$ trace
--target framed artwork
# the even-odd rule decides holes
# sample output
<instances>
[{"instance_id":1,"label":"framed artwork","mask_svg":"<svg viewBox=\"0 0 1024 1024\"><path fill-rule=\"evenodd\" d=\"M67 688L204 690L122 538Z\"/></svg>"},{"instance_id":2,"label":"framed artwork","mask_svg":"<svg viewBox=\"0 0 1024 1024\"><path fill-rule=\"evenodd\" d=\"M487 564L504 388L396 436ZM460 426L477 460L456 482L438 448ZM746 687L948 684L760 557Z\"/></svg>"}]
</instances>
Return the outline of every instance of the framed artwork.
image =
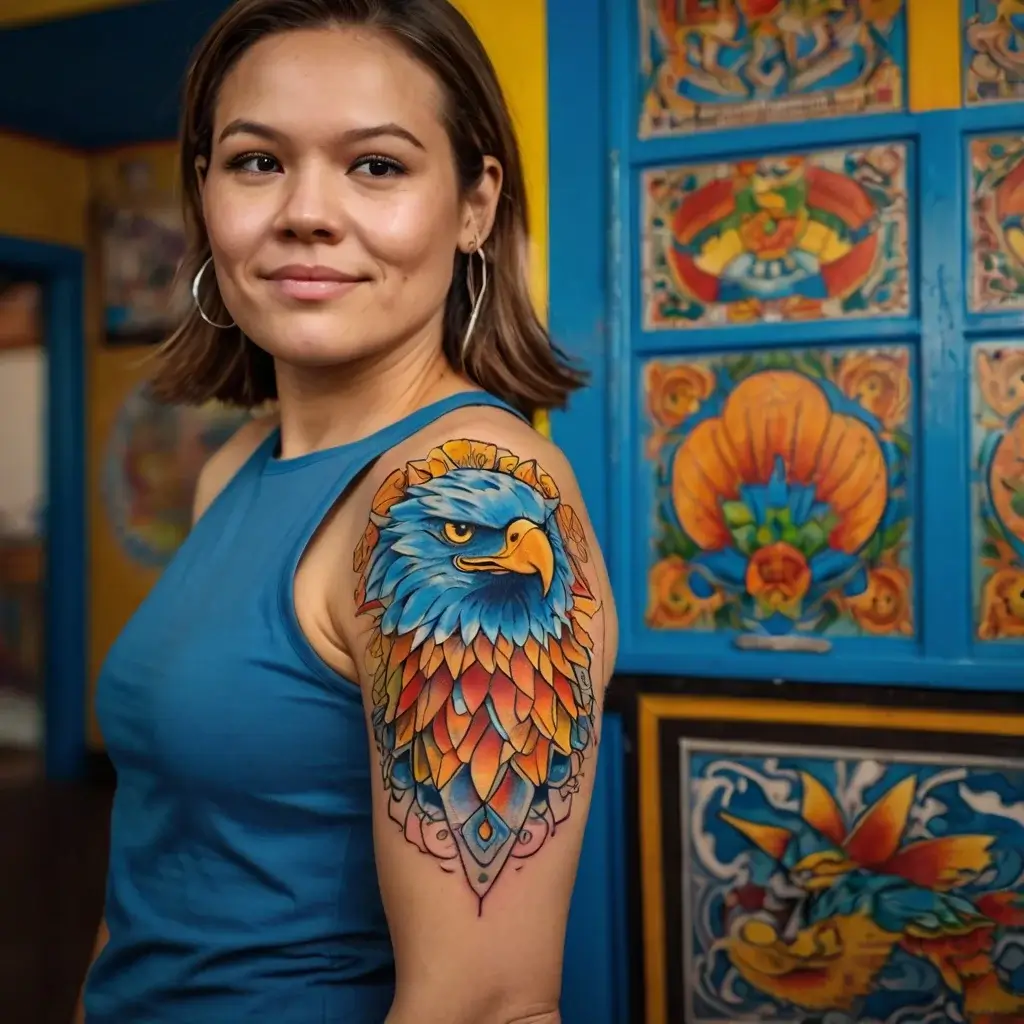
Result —
<instances>
[{"instance_id":1,"label":"framed artwork","mask_svg":"<svg viewBox=\"0 0 1024 1024\"><path fill-rule=\"evenodd\" d=\"M825 688L811 686L779 700L746 696L653 695L639 697L639 809L646 1024L740 1024L769 1020L784 1024L1010 1024L1024 1019L1024 714L926 706L935 697L857 694L857 703L827 697Z\"/></svg>"},{"instance_id":2,"label":"framed artwork","mask_svg":"<svg viewBox=\"0 0 1024 1024\"><path fill-rule=\"evenodd\" d=\"M107 522L127 558L140 565L159 569L168 563L191 529L195 489L202 466L250 418L247 412L213 403L198 408L169 405L154 400L145 384L135 387L124 400L107 443L102 469L102 493Z\"/></svg>"},{"instance_id":3,"label":"framed artwork","mask_svg":"<svg viewBox=\"0 0 1024 1024\"><path fill-rule=\"evenodd\" d=\"M186 242L179 209L172 203L136 201L122 204L112 203L96 206L95 217L102 268L105 338L108 345L151 345L164 341L180 322L188 308L189 296L177 280L178 269L185 254Z\"/></svg>"},{"instance_id":4,"label":"framed artwork","mask_svg":"<svg viewBox=\"0 0 1024 1024\"><path fill-rule=\"evenodd\" d=\"M1018 0L962 0L964 21L965 98L968 104L979 104L1021 99L1024 95L1024 5Z\"/></svg>"},{"instance_id":5,"label":"framed artwork","mask_svg":"<svg viewBox=\"0 0 1024 1024\"><path fill-rule=\"evenodd\" d=\"M913 359L909 345L858 347L757 351L649 361L644 368L642 396L647 415L646 460L653 484L653 529L647 574L647 626L657 630L728 631L766 635L913 637L914 631L913 481L915 456Z\"/></svg>"},{"instance_id":6,"label":"framed artwork","mask_svg":"<svg viewBox=\"0 0 1024 1024\"><path fill-rule=\"evenodd\" d=\"M906 73L906 16L904 0L872 0L871 4L826 0L636 0L639 10L640 138L669 135L693 131L903 109Z\"/></svg>"},{"instance_id":7,"label":"framed artwork","mask_svg":"<svg viewBox=\"0 0 1024 1024\"><path fill-rule=\"evenodd\" d=\"M642 175L642 309L645 329L683 329L767 321L791 321L905 315L909 312L908 249L907 150L901 143L797 154L777 154L725 163L651 168Z\"/></svg>"},{"instance_id":8,"label":"framed artwork","mask_svg":"<svg viewBox=\"0 0 1024 1024\"><path fill-rule=\"evenodd\" d=\"M979 343L973 347L971 386L972 399L974 616L976 639L983 641L1024 641L1024 416L1024 342Z\"/></svg>"},{"instance_id":9,"label":"framed artwork","mask_svg":"<svg viewBox=\"0 0 1024 1024\"><path fill-rule=\"evenodd\" d=\"M968 265L968 303L971 311L980 313L1024 308L1024 158L1024 135L1014 134L994 137L977 137L970 140L970 185Z\"/></svg>"}]
</instances>

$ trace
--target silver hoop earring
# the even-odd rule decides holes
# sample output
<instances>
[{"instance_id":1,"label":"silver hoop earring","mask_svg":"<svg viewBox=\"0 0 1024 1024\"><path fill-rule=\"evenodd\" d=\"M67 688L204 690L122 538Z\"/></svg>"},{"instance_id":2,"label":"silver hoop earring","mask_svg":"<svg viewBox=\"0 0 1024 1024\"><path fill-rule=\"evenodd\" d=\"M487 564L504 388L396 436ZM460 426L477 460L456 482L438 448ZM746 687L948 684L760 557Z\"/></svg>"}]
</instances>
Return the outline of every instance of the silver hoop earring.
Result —
<instances>
[{"instance_id":1,"label":"silver hoop earring","mask_svg":"<svg viewBox=\"0 0 1024 1024\"><path fill-rule=\"evenodd\" d=\"M206 270L212 262L213 258L211 255L203 264L195 276L192 285L192 294L196 308L204 321L210 325L218 329L225 330L230 329L236 326L234 321L226 325L218 323L211 319L205 312L202 307L199 295L199 290L203 276Z\"/></svg>"},{"instance_id":2,"label":"silver hoop earring","mask_svg":"<svg viewBox=\"0 0 1024 1024\"><path fill-rule=\"evenodd\" d=\"M472 305L472 310L463 341L461 352L464 360L480 313L488 282L488 275L487 260L482 247L478 245L470 255L466 270L467 282L467 289ZM479 293L476 293L472 270L472 257L475 253L480 258L482 279Z\"/></svg>"}]
</instances>

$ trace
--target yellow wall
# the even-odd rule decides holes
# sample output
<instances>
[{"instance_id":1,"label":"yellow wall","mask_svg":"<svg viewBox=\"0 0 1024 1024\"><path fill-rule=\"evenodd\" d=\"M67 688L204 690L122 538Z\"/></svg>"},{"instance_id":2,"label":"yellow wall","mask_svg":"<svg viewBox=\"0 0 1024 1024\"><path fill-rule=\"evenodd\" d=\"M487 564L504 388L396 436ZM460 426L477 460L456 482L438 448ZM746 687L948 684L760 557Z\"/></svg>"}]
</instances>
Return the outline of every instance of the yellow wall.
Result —
<instances>
[{"instance_id":1,"label":"yellow wall","mask_svg":"<svg viewBox=\"0 0 1024 1024\"><path fill-rule=\"evenodd\" d=\"M47 242L81 246L85 236L85 212L88 193L87 161L84 156L71 151L15 136L0 134L0 234Z\"/></svg>"},{"instance_id":2,"label":"yellow wall","mask_svg":"<svg viewBox=\"0 0 1024 1024\"><path fill-rule=\"evenodd\" d=\"M531 280L534 298L538 308L546 312L548 295L548 161L546 0L516 0L514 18L510 16L508 5L492 0L455 0L456 4L470 20L488 51L499 75L513 115L521 147L531 208Z\"/></svg>"}]
</instances>

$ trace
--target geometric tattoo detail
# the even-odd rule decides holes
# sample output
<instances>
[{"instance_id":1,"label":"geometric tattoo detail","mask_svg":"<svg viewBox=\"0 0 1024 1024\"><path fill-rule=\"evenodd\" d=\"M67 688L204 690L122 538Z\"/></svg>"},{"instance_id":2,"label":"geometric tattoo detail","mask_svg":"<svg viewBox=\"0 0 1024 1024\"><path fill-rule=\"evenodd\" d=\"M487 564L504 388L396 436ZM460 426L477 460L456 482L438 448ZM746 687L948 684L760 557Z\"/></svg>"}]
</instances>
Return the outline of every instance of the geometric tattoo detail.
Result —
<instances>
[{"instance_id":1,"label":"geometric tattoo detail","mask_svg":"<svg viewBox=\"0 0 1024 1024\"><path fill-rule=\"evenodd\" d=\"M371 620L367 662L372 684L372 723L391 815L410 842L453 872L460 866L481 902L511 859L533 856L569 815L574 792L578 792L585 753L595 744L591 625L599 606L582 570L589 558L582 524L543 469L489 443L454 439L391 474L375 495L369 523L354 556L357 611Z\"/></svg>"}]
</instances>

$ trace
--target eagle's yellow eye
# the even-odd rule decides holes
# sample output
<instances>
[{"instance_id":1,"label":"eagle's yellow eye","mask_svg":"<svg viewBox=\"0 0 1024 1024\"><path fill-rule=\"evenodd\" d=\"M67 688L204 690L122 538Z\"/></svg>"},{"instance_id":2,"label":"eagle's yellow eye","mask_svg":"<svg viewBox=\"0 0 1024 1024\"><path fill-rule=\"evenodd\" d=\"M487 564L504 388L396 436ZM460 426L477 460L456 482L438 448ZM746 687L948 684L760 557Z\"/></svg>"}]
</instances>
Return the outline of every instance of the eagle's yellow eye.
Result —
<instances>
[{"instance_id":1,"label":"eagle's yellow eye","mask_svg":"<svg viewBox=\"0 0 1024 1024\"><path fill-rule=\"evenodd\" d=\"M473 537L474 533L473 527L464 523L457 523L447 522L444 527L444 533L446 538L451 542L457 544L465 544Z\"/></svg>"}]
</instances>

